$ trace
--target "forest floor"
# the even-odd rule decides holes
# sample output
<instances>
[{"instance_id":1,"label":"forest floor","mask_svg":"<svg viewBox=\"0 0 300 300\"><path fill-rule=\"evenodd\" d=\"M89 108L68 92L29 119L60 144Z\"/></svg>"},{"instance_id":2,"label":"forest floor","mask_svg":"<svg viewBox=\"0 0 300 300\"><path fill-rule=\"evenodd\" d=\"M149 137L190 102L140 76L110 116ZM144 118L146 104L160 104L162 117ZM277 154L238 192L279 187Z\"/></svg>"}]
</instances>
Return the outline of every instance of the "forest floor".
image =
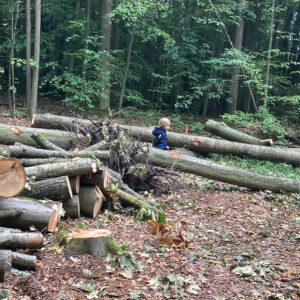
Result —
<instances>
[{"instance_id":1,"label":"forest floor","mask_svg":"<svg viewBox=\"0 0 300 300\"><path fill-rule=\"evenodd\" d=\"M146 222L138 222L130 209L120 209L102 212L96 219L82 218L78 220L65 220L61 222L72 229L84 228L88 229L99 228L109 229L118 243L126 246L131 254L124 257L96 258L89 255L73 256L65 256L62 247L55 242L55 234L45 234L45 245L41 250L24 252L36 255L38 259L38 268L34 271L8 273L2 287L10 291L9 299L73 299L169 299L290 299L294 300L300 298L300 230L299 195L277 194L266 192L256 192L191 175L181 173L183 185L176 185L165 195L151 197L151 201L159 203L164 210L168 221L175 228L180 227L187 241L179 247L169 248L165 245L159 245L156 236L152 235L150 225ZM12 119L3 113L0 116L0 123L28 126L30 122L21 117ZM90 271L94 272L95 279L88 279Z\"/></svg>"}]
</instances>

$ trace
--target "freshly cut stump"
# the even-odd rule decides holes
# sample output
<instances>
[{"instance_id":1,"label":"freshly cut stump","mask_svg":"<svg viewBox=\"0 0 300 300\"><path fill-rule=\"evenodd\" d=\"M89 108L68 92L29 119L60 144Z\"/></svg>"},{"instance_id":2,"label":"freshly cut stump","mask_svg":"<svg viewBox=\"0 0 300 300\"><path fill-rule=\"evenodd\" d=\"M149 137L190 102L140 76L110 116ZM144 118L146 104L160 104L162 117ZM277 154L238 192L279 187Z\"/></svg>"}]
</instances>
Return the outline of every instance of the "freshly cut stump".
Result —
<instances>
[{"instance_id":1,"label":"freshly cut stump","mask_svg":"<svg viewBox=\"0 0 300 300\"><path fill-rule=\"evenodd\" d=\"M73 255L88 254L99 257L108 255L109 250L109 245L111 240L113 239L111 231L104 229L96 229L94 230L87 230L74 232L70 233L66 240L66 253L69 255Z\"/></svg>"},{"instance_id":2,"label":"freshly cut stump","mask_svg":"<svg viewBox=\"0 0 300 300\"><path fill-rule=\"evenodd\" d=\"M22 191L25 185L26 181L26 176L25 171L23 167L20 163L18 159L12 158L4 158L0 160L0 197L8 198L16 195Z\"/></svg>"},{"instance_id":3,"label":"freshly cut stump","mask_svg":"<svg viewBox=\"0 0 300 300\"><path fill-rule=\"evenodd\" d=\"M80 208L81 213L86 216L94 218L96 217L100 210L103 202L105 198L100 189L96 186L83 186L83 184L80 188L79 196Z\"/></svg>"},{"instance_id":4,"label":"freshly cut stump","mask_svg":"<svg viewBox=\"0 0 300 300\"><path fill-rule=\"evenodd\" d=\"M69 199L63 201L63 209L65 210L66 214L67 217L74 218L79 218L80 216L80 208L79 195L73 195L73 197Z\"/></svg>"}]
</instances>

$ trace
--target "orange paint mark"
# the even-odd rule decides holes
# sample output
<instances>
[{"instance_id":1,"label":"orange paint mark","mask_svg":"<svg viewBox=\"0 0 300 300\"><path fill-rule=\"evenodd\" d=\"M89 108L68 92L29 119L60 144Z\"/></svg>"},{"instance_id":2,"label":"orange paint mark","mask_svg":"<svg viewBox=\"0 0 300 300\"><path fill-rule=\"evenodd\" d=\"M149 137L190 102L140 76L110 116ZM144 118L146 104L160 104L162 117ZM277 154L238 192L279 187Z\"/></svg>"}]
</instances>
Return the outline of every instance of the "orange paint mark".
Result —
<instances>
[{"instance_id":1,"label":"orange paint mark","mask_svg":"<svg viewBox=\"0 0 300 300\"><path fill-rule=\"evenodd\" d=\"M38 243L39 238L37 237L33 237L35 238L31 238L29 241L30 244L34 244Z\"/></svg>"},{"instance_id":2,"label":"orange paint mark","mask_svg":"<svg viewBox=\"0 0 300 300\"><path fill-rule=\"evenodd\" d=\"M180 155L178 153L174 152L170 152L169 155L171 157L177 157Z\"/></svg>"}]
</instances>

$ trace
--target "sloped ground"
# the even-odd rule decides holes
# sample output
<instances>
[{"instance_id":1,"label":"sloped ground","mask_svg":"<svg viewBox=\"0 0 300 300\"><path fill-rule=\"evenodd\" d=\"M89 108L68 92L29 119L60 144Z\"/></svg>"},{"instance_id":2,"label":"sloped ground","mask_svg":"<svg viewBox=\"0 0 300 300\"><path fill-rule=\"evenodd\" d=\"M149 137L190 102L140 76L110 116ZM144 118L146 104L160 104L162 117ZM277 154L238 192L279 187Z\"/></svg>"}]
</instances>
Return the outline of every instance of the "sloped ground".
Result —
<instances>
[{"instance_id":1,"label":"sloped ground","mask_svg":"<svg viewBox=\"0 0 300 300\"><path fill-rule=\"evenodd\" d=\"M206 184L199 177L190 176L185 180L197 184L200 188L187 187L157 199L165 209L168 221L181 226L186 237L190 242L187 246L178 248L158 247L156 237L151 234L148 222L136 222L131 213L121 210L117 212L106 212L94 220L83 218L79 220L68 220L64 222L70 227L103 228L111 230L118 243L125 244L132 252L140 267L131 272L121 268L119 263L108 262L103 258L97 258L87 255L65 257L61 251L63 249L52 243L55 235L46 235L47 243L43 249L34 253L39 259L38 270L29 272L28 279L16 274L9 274L3 287L10 290L12 299L22 299L26 295L33 299L108 299L112 298L125 299L299 299L300 291L299 214L299 199L287 196L281 196L272 200L264 200L272 194L253 193L242 189L224 192L224 185L220 183ZM98 279L86 279L83 275L85 268L100 274ZM82 283L88 283L93 292L84 292L78 286Z\"/></svg>"},{"instance_id":2,"label":"sloped ground","mask_svg":"<svg viewBox=\"0 0 300 300\"><path fill-rule=\"evenodd\" d=\"M63 221L70 229L87 228L103 228L111 230L118 243L126 245L138 264L138 269L128 270L133 262L129 256L121 262L128 267L123 269L116 260L125 257L113 256L110 260L87 255L77 256L64 256L63 249L55 243L55 234L46 235L45 247L39 251L30 252L38 257L38 270L21 273L11 273L6 276L6 282L0 287L10 289L10 299L109 299L113 298L124 299L250 299L300 299L300 230L299 195L276 195L269 193L255 193L248 190L206 180L196 176L182 174L184 186L179 189L175 187L169 194L154 199L165 209L167 221L173 223L173 227L180 227L189 243L178 248L169 248L163 245L158 247L157 238L151 234L150 225L146 222L137 222L130 210L120 209L114 212L104 212L94 220L85 218ZM29 122L21 118L11 119L2 114L0 121L8 124L28 126ZM98 274L95 279L86 279L86 270L93 271Z\"/></svg>"}]
</instances>

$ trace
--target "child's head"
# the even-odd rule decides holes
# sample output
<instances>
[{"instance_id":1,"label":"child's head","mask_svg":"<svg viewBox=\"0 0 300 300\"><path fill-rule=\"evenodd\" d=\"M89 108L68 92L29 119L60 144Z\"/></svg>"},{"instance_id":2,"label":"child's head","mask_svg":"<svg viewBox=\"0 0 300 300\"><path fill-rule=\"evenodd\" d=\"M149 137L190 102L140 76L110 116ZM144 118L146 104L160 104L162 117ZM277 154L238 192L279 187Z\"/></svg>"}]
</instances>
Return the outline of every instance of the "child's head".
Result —
<instances>
[{"instance_id":1,"label":"child's head","mask_svg":"<svg viewBox=\"0 0 300 300\"><path fill-rule=\"evenodd\" d=\"M161 119L160 119L158 124L160 128L164 129L165 130L169 130L170 128L171 123L169 119L165 117Z\"/></svg>"}]
</instances>

